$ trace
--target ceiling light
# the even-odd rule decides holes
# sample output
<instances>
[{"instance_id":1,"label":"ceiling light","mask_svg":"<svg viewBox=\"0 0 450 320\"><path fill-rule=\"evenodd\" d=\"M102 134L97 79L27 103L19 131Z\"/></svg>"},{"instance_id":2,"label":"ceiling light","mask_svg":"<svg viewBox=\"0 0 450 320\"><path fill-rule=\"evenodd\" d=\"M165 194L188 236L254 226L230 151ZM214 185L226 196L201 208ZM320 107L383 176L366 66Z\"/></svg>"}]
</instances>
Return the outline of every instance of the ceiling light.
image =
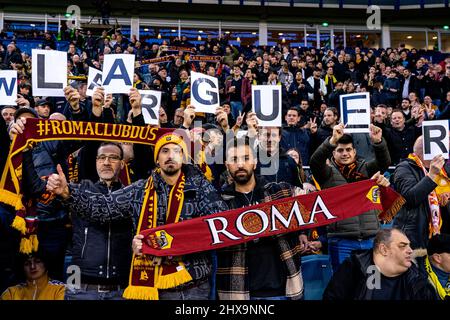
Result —
<instances>
[{"instance_id":1,"label":"ceiling light","mask_svg":"<svg viewBox=\"0 0 450 320\"><path fill-rule=\"evenodd\" d=\"M407 35L407 39L412 39L412 36L409 35L408 37Z\"/></svg>"}]
</instances>

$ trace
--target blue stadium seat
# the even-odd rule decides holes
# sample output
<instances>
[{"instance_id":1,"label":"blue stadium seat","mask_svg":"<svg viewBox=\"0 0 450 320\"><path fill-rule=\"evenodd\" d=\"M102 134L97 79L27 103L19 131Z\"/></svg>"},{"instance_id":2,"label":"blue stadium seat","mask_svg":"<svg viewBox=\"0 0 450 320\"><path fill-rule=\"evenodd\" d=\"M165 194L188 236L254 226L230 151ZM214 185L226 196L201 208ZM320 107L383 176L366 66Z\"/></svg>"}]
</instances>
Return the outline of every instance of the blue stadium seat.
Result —
<instances>
[{"instance_id":1,"label":"blue stadium seat","mask_svg":"<svg viewBox=\"0 0 450 320\"><path fill-rule=\"evenodd\" d=\"M329 255L310 255L306 256L302 256L302 274L304 282L304 287L305 291L304 298L306 300L321 300L324 291L332 275L332 269L329 257Z\"/></svg>"}]
</instances>

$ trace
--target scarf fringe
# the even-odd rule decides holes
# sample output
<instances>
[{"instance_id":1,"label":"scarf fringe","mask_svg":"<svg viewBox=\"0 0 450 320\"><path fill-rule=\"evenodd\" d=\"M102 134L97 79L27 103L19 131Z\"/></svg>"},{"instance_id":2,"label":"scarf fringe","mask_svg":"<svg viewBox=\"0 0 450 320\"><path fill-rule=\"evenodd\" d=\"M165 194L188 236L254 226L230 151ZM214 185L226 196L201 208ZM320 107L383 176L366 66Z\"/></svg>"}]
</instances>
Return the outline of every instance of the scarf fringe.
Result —
<instances>
[{"instance_id":1,"label":"scarf fringe","mask_svg":"<svg viewBox=\"0 0 450 320\"><path fill-rule=\"evenodd\" d=\"M26 227L26 223L24 218L18 215L16 215L11 225L11 227L19 231L23 235L25 235L27 230Z\"/></svg>"},{"instance_id":2,"label":"scarf fringe","mask_svg":"<svg viewBox=\"0 0 450 320\"><path fill-rule=\"evenodd\" d=\"M159 300L159 296L158 291L155 287L139 286L137 286L129 285L125 290L123 294L123 298L131 300Z\"/></svg>"},{"instance_id":3,"label":"scarf fringe","mask_svg":"<svg viewBox=\"0 0 450 320\"><path fill-rule=\"evenodd\" d=\"M192 277L184 266L183 269L174 273L173 273L166 275L160 275L157 282L155 286L160 289L166 289L173 288L177 286L181 285L190 281L192 281Z\"/></svg>"},{"instance_id":4,"label":"scarf fringe","mask_svg":"<svg viewBox=\"0 0 450 320\"><path fill-rule=\"evenodd\" d=\"M388 223L392 221L395 216L406 202L406 201L403 197L399 197L393 202L390 208L383 213L382 214L382 220Z\"/></svg>"},{"instance_id":5,"label":"scarf fringe","mask_svg":"<svg viewBox=\"0 0 450 320\"><path fill-rule=\"evenodd\" d=\"M15 210L24 210L24 207L22 201L21 196L18 195L14 193L4 189L0 189L0 202L4 203L11 206L15 208Z\"/></svg>"},{"instance_id":6,"label":"scarf fringe","mask_svg":"<svg viewBox=\"0 0 450 320\"><path fill-rule=\"evenodd\" d=\"M22 253L27 254L31 254L32 252L36 252L38 248L38 243L37 235L31 235L28 237L22 237L19 250Z\"/></svg>"}]
</instances>

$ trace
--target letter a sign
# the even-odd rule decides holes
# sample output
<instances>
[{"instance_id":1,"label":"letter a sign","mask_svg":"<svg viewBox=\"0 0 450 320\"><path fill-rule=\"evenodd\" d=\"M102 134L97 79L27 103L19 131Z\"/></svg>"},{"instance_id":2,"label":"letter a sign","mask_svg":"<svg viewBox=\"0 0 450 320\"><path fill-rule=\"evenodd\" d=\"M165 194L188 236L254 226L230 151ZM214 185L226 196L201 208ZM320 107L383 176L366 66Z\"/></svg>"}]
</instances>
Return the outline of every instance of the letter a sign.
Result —
<instances>
[{"instance_id":1,"label":"letter a sign","mask_svg":"<svg viewBox=\"0 0 450 320\"><path fill-rule=\"evenodd\" d=\"M88 82L87 90L86 91L86 95L92 97L94 92L96 88L102 85L102 71L96 69L91 67L89 67Z\"/></svg>"},{"instance_id":2,"label":"letter a sign","mask_svg":"<svg viewBox=\"0 0 450 320\"><path fill-rule=\"evenodd\" d=\"M32 49L32 90L34 96L43 96L64 97L64 93L63 89L67 84L67 52L56 51L52 50L44 50Z\"/></svg>"},{"instance_id":3,"label":"letter a sign","mask_svg":"<svg viewBox=\"0 0 450 320\"><path fill-rule=\"evenodd\" d=\"M135 56L128 54L109 54L104 56L103 75L103 86L105 89L106 93L113 93L128 94L133 84L134 68Z\"/></svg>"},{"instance_id":4,"label":"letter a sign","mask_svg":"<svg viewBox=\"0 0 450 320\"><path fill-rule=\"evenodd\" d=\"M259 126L266 127L273 126L277 127L281 127L281 106L282 108L281 99L281 85L252 85L252 98L253 110L256 114L258 121Z\"/></svg>"},{"instance_id":5,"label":"letter a sign","mask_svg":"<svg viewBox=\"0 0 450 320\"><path fill-rule=\"evenodd\" d=\"M219 106L219 92L218 79L214 77L208 76L201 73L191 72L191 104L195 106L197 112L214 113Z\"/></svg>"},{"instance_id":6,"label":"letter a sign","mask_svg":"<svg viewBox=\"0 0 450 320\"><path fill-rule=\"evenodd\" d=\"M430 160L437 155L442 154L445 159L449 159L449 125L448 120L437 120L433 121L424 121L422 125L423 141L424 160Z\"/></svg>"}]
</instances>

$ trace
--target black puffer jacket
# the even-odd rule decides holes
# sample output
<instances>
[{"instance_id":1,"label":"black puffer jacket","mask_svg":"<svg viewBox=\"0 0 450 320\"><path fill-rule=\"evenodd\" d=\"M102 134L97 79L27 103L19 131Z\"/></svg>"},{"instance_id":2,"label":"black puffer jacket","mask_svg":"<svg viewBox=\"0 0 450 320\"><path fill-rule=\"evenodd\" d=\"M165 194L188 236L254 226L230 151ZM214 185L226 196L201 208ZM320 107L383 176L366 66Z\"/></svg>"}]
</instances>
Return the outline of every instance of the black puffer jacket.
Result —
<instances>
[{"instance_id":1,"label":"black puffer jacket","mask_svg":"<svg viewBox=\"0 0 450 320\"><path fill-rule=\"evenodd\" d=\"M355 253L345 260L338 270L333 276L323 294L323 300L332 300L336 301L343 300L373 300L372 294L376 290L369 290L367 285L368 279L374 273L368 272L374 264L373 259L373 250L368 250ZM398 295L401 300L436 300L436 295L433 288L429 283L427 279L418 269L413 263L412 265L405 273L401 275L401 283L398 288Z\"/></svg>"},{"instance_id":2,"label":"black puffer jacket","mask_svg":"<svg viewBox=\"0 0 450 320\"><path fill-rule=\"evenodd\" d=\"M428 243L428 223L430 215L430 210L428 202L428 195L438 186L432 179L425 175L423 171L414 161L407 159L399 164L396 168L393 177L395 188L405 199L406 203L401 209L395 217L394 222L394 226L402 230L411 242L412 249L422 248L426 248Z\"/></svg>"},{"instance_id":3,"label":"black puffer jacket","mask_svg":"<svg viewBox=\"0 0 450 320\"><path fill-rule=\"evenodd\" d=\"M374 236L380 228L377 213L374 211L369 211L360 215L353 217L331 224L327 226L328 237L337 237L357 239L366 239ZM331 160L329 166L326 160L331 158L334 148L329 142L330 138L327 138L311 157L310 164L313 175L323 190L325 189L342 185L349 183L340 172ZM368 179L374 175L378 171L382 172L387 169L390 163L390 159L385 140L383 138L382 142L373 145L375 153L375 160L368 162L364 160L357 160L357 171L363 174Z\"/></svg>"},{"instance_id":4,"label":"black puffer jacket","mask_svg":"<svg viewBox=\"0 0 450 320\"><path fill-rule=\"evenodd\" d=\"M72 216L73 230L73 264L80 266L82 277L82 282L93 283L100 283L107 281L111 283L125 285L128 277L132 254L131 245L133 234L133 223L131 218L118 222L94 223L82 218L75 212L71 212ZM113 183L109 188L104 182L98 182L90 185L90 191L100 193L106 195L123 187L120 182Z\"/></svg>"}]
</instances>

